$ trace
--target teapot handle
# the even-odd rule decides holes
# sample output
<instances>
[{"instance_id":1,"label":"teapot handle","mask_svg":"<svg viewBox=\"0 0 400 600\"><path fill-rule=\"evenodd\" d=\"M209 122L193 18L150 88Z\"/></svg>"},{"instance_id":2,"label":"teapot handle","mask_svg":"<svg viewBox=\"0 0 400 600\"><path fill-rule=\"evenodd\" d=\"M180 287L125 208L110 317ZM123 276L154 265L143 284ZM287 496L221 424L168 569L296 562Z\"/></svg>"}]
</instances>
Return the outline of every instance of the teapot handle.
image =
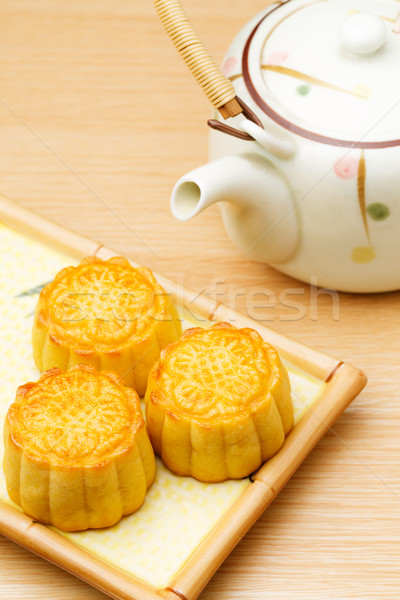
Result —
<instances>
[{"instance_id":1,"label":"teapot handle","mask_svg":"<svg viewBox=\"0 0 400 600\"><path fill-rule=\"evenodd\" d=\"M235 90L231 81L224 76L214 59L210 55L194 30L187 17L179 0L154 0L154 4L164 28L183 59L214 107L218 109L224 119L235 116L243 112L243 108L237 100Z\"/></svg>"},{"instance_id":2,"label":"teapot handle","mask_svg":"<svg viewBox=\"0 0 400 600\"><path fill-rule=\"evenodd\" d=\"M251 140L256 142L262 147L270 153L280 158L291 158L295 152L295 147L293 141L286 137L278 136L270 132L266 131L263 124L254 112L236 95L236 98L243 110L243 114L246 118L241 120L238 124L238 129L230 126L217 120L213 119L208 120L208 124L211 128L238 138L245 140Z\"/></svg>"},{"instance_id":3,"label":"teapot handle","mask_svg":"<svg viewBox=\"0 0 400 600\"><path fill-rule=\"evenodd\" d=\"M237 96L232 82L223 74L198 37L187 17L179 0L154 0L155 7L162 23L168 35L211 103L220 113L224 119L237 116L242 113L245 118L239 124L240 130L213 119L208 121L209 126L225 133L245 140L256 141L268 151L281 158L289 158L295 150L291 141L280 139L270 133L266 132L262 123L252 110Z\"/></svg>"}]
</instances>

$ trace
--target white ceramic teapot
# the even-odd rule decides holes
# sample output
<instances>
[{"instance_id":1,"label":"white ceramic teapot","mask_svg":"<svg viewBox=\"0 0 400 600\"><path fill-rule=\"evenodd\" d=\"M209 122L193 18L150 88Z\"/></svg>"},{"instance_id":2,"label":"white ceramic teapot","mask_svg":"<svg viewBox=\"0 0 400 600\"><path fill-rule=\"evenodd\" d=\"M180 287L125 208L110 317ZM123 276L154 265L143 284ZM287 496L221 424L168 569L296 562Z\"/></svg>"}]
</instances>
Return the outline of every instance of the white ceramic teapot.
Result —
<instances>
[{"instance_id":1,"label":"white ceramic teapot","mask_svg":"<svg viewBox=\"0 0 400 600\"><path fill-rule=\"evenodd\" d=\"M191 219L212 204L219 203L227 232L243 256L268 263L283 272L307 282L351 292L378 292L400 288L400 170L400 67L399 2L388 0L288 0L273 5L246 25L231 45L222 68L225 75L233 81L237 94L259 117L264 129L240 115L231 120L231 124L253 136L254 141L244 141L218 131L211 131L210 148L211 162L182 177L173 190L171 204L173 216L182 221Z\"/></svg>"}]
</instances>

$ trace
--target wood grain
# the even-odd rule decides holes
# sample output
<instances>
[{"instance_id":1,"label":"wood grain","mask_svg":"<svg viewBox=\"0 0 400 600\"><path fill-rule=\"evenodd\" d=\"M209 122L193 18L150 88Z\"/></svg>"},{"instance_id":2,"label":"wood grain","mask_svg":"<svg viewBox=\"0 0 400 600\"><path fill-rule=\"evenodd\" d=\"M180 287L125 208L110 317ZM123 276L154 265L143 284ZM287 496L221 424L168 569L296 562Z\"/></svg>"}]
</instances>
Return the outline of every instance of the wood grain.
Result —
<instances>
[{"instance_id":1,"label":"wood grain","mask_svg":"<svg viewBox=\"0 0 400 600\"><path fill-rule=\"evenodd\" d=\"M311 454L276 499L225 562L202 593L201 600L293 599L300 600L397 600L399 595L400 519L400 411L398 398L400 386L400 294L316 296L316 291L269 268L241 258L227 238L216 207L186 225L174 221L168 209L169 192L177 177L206 160L208 104L167 38L150 2L112 0L4 0L1 7L0 98L0 192L76 231L112 247L172 279L230 305L282 333L356 365L367 372L370 383ZM106 598L98 591L0 537L0 600L92 600ZM206 45L219 62L234 35L249 18L264 8L265 2L230 0L185 0L185 8Z\"/></svg>"}]
</instances>

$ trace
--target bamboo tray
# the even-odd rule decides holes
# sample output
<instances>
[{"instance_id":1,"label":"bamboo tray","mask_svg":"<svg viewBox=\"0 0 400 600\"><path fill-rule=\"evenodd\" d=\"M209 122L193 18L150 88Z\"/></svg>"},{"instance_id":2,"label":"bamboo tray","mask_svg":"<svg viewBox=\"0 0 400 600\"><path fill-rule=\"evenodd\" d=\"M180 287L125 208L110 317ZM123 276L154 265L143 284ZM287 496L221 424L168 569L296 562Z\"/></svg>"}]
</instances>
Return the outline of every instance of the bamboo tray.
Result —
<instances>
[{"instance_id":1,"label":"bamboo tray","mask_svg":"<svg viewBox=\"0 0 400 600\"><path fill-rule=\"evenodd\" d=\"M157 275L158 280L175 302L184 322L205 326L217 321L228 321L238 327L253 327L269 342L276 346L288 368L294 392L295 426L279 452L248 479L220 484L202 484L191 479L175 477L158 462L156 480L140 510L112 528L88 533L67 534L33 521L11 502L0 484L0 533L33 552L59 566L118 600L194 600L229 553L276 496L307 455L366 383L366 377L359 369L287 338L220 304ZM112 250L52 223L0 196L0 240L2 244L2 286L0 298L4 323L2 330L3 341L7 342L7 335L14 336L11 344L4 344L0 380L2 384L3 405L0 411L1 426L8 406L13 400L17 385L38 377L31 358L29 333L32 323L32 312L41 286L49 281L58 269L91 254L105 259L117 254ZM8 367L16 362L23 366L15 372Z\"/></svg>"}]
</instances>

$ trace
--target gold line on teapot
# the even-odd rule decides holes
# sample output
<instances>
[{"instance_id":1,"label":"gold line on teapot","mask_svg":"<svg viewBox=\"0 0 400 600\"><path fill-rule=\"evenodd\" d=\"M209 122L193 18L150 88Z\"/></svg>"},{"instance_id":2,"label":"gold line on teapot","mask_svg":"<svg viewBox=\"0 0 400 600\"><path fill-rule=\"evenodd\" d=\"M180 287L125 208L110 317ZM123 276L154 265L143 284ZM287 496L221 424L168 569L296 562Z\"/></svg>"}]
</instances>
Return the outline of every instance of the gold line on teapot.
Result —
<instances>
[{"instance_id":1,"label":"gold line on teapot","mask_svg":"<svg viewBox=\"0 0 400 600\"><path fill-rule=\"evenodd\" d=\"M371 245L368 223L367 219L366 204L365 193L366 171L366 166L364 150L361 150L361 153L359 161L357 177L357 184L358 198L360 209L361 214L365 230L369 245Z\"/></svg>"},{"instance_id":2,"label":"gold line on teapot","mask_svg":"<svg viewBox=\"0 0 400 600\"><path fill-rule=\"evenodd\" d=\"M345 93L364 99L368 99L370 95L370 91L366 88L358 88L350 90L325 81L311 75L306 74L294 69L280 65L263 64L260 68L270 71L275 72L307 82L316 85L344 93Z\"/></svg>"}]
</instances>

